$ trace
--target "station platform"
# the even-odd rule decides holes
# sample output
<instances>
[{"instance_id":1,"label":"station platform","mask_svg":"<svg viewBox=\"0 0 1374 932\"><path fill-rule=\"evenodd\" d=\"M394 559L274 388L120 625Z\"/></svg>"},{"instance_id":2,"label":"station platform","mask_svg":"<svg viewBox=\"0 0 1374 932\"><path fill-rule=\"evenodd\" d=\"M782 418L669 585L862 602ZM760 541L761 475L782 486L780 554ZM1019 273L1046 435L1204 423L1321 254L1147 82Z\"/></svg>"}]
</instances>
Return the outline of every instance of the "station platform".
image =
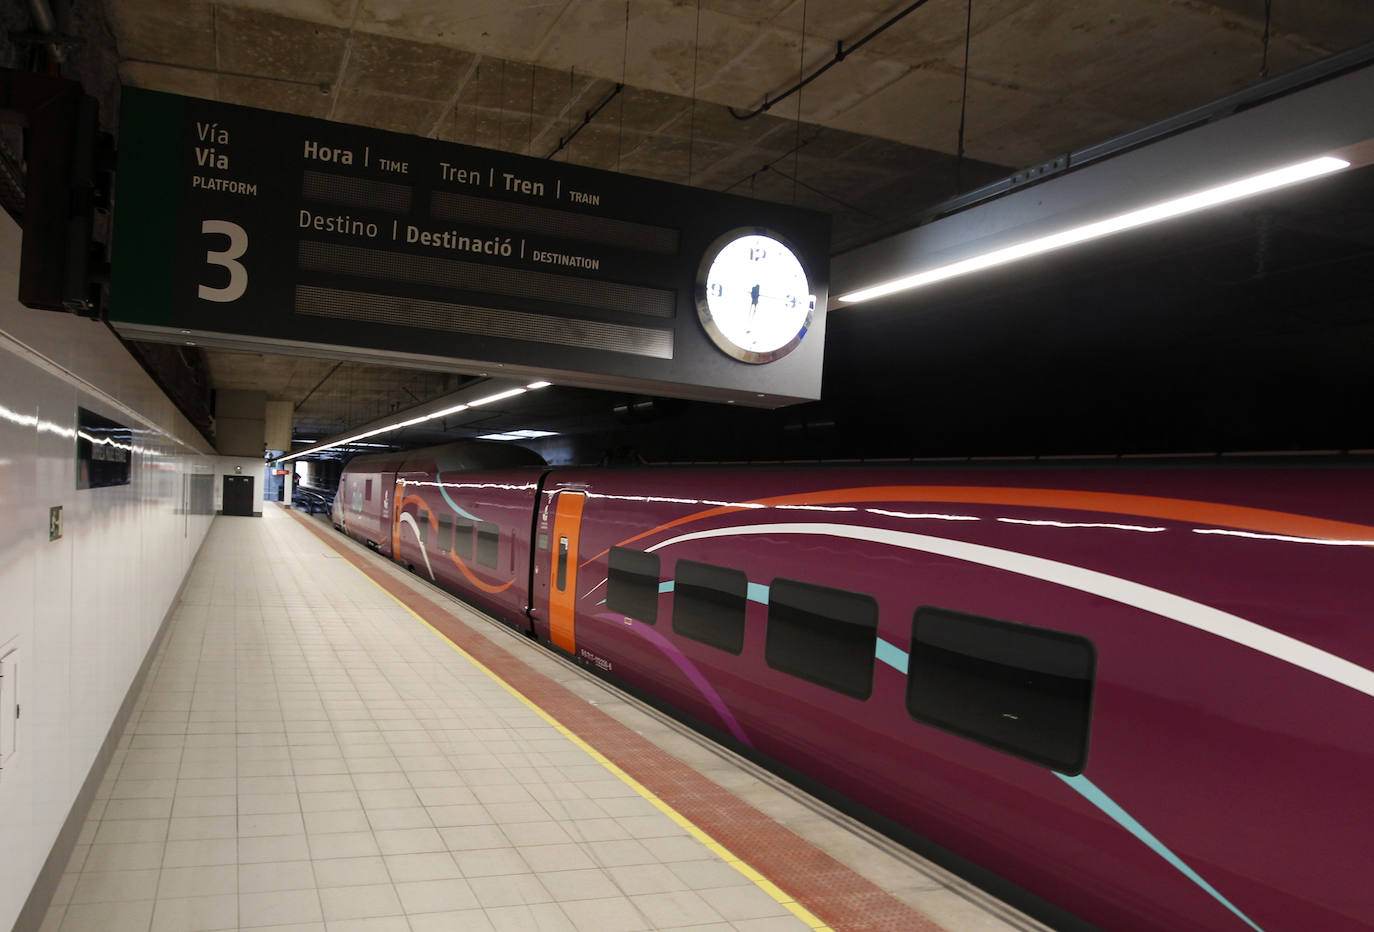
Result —
<instances>
[{"instance_id":1,"label":"station platform","mask_svg":"<svg viewBox=\"0 0 1374 932\"><path fill-rule=\"evenodd\" d=\"M322 519L269 504L262 519L217 517L197 558L42 927L45 932L180 932L239 929L345 932L459 930L741 930L901 930L905 932L1031 932L1045 927L420 580L336 532Z\"/></svg>"}]
</instances>

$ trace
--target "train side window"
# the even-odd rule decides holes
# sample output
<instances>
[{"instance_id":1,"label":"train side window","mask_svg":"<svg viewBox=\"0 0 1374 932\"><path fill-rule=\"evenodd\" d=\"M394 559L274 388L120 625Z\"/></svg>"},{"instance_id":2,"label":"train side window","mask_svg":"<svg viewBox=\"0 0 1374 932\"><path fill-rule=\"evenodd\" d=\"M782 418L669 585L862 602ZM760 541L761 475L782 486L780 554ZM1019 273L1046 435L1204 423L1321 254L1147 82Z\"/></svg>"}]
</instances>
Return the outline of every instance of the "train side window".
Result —
<instances>
[{"instance_id":1,"label":"train side window","mask_svg":"<svg viewBox=\"0 0 1374 932\"><path fill-rule=\"evenodd\" d=\"M673 631L685 637L738 655L743 651L748 584L746 575L742 571L686 560L677 560L675 572L672 623Z\"/></svg>"},{"instance_id":2,"label":"train side window","mask_svg":"<svg viewBox=\"0 0 1374 932\"><path fill-rule=\"evenodd\" d=\"M609 554L606 605L608 610L650 624L656 624L659 594L660 562L658 555L621 547L612 547Z\"/></svg>"},{"instance_id":3,"label":"train side window","mask_svg":"<svg viewBox=\"0 0 1374 932\"><path fill-rule=\"evenodd\" d=\"M1096 656L1092 642L1080 635L925 606L914 614L907 689L907 708L913 719L1069 775L1080 774L1086 765Z\"/></svg>"},{"instance_id":4,"label":"train side window","mask_svg":"<svg viewBox=\"0 0 1374 932\"><path fill-rule=\"evenodd\" d=\"M567 570L569 557L570 542L568 536L560 536L558 542L558 550L555 586L560 591L565 591L567 587Z\"/></svg>"},{"instance_id":5,"label":"train side window","mask_svg":"<svg viewBox=\"0 0 1374 932\"><path fill-rule=\"evenodd\" d=\"M446 553L451 552L453 544L453 519L451 515L441 514L436 516L438 524L438 547L441 552Z\"/></svg>"},{"instance_id":6,"label":"train side window","mask_svg":"<svg viewBox=\"0 0 1374 932\"><path fill-rule=\"evenodd\" d=\"M499 567L499 551L500 529L499 525L493 522L482 521L477 524L477 562L482 565L493 568Z\"/></svg>"},{"instance_id":7,"label":"train side window","mask_svg":"<svg viewBox=\"0 0 1374 932\"><path fill-rule=\"evenodd\" d=\"M419 537L422 544L427 544L430 529L429 516L429 511L422 509L417 509L415 516Z\"/></svg>"},{"instance_id":8,"label":"train side window","mask_svg":"<svg viewBox=\"0 0 1374 932\"><path fill-rule=\"evenodd\" d=\"M466 561L471 561L473 557L474 522L470 519L457 516L454 520L453 549L454 556Z\"/></svg>"},{"instance_id":9,"label":"train side window","mask_svg":"<svg viewBox=\"0 0 1374 932\"><path fill-rule=\"evenodd\" d=\"M364 485L364 500L371 501L373 492L373 479L366 479Z\"/></svg>"},{"instance_id":10,"label":"train side window","mask_svg":"<svg viewBox=\"0 0 1374 932\"><path fill-rule=\"evenodd\" d=\"M866 594L778 578L770 586L765 658L770 667L860 700L866 700L871 695L878 625L878 608L875 598Z\"/></svg>"}]
</instances>

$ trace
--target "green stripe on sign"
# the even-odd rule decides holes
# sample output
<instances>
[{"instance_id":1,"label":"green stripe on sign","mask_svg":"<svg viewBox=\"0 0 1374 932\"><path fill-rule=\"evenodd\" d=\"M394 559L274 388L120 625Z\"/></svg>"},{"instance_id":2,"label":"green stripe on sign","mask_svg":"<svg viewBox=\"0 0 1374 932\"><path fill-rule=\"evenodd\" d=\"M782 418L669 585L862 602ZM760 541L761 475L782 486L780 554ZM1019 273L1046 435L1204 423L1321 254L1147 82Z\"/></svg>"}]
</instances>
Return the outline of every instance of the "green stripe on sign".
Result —
<instances>
[{"instance_id":1,"label":"green stripe on sign","mask_svg":"<svg viewBox=\"0 0 1374 932\"><path fill-rule=\"evenodd\" d=\"M179 96L126 87L121 94L120 130L115 193L109 317L110 321L165 326L172 324L172 285L180 188L180 167L182 124L185 99Z\"/></svg>"}]
</instances>

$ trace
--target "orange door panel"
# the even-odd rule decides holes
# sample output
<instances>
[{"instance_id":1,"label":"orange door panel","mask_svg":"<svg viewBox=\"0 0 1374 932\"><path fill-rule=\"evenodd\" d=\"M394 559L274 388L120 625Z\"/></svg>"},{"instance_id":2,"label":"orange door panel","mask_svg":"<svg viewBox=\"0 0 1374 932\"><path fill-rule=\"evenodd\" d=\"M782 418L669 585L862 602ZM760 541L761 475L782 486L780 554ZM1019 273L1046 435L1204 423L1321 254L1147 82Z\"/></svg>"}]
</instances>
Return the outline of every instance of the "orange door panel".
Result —
<instances>
[{"instance_id":1,"label":"orange door panel","mask_svg":"<svg viewBox=\"0 0 1374 932\"><path fill-rule=\"evenodd\" d=\"M553 644L571 654L575 654L575 622L578 557L578 543L580 524L586 497L582 492L564 492L558 494L555 504L555 514L551 545L550 588L550 638Z\"/></svg>"},{"instance_id":2,"label":"orange door panel","mask_svg":"<svg viewBox=\"0 0 1374 932\"><path fill-rule=\"evenodd\" d=\"M391 535L391 557L395 560L400 561L400 516L402 512L402 500L404 496L404 488L399 478L394 484L394 506L391 510L391 519L390 523Z\"/></svg>"}]
</instances>

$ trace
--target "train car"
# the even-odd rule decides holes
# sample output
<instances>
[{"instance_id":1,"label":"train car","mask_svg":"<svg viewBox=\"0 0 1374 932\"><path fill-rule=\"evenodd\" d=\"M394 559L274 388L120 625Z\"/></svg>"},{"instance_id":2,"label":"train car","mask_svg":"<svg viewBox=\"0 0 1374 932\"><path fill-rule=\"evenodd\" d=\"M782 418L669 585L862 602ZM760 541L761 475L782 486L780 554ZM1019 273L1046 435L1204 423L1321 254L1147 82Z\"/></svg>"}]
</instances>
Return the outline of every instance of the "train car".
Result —
<instances>
[{"instance_id":1,"label":"train car","mask_svg":"<svg viewBox=\"0 0 1374 932\"><path fill-rule=\"evenodd\" d=\"M1374 766L1374 640L1367 625L1374 614L1374 469L1304 466L1214 468L727 468L552 471L538 478L526 616L503 619L689 720L911 844L964 870L1055 926L1121 930L1370 929L1374 908L1366 876L1374 859L1374 815L1366 802ZM484 604L465 579L453 591Z\"/></svg>"},{"instance_id":2,"label":"train car","mask_svg":"<svg viewBox=\"0 0 1374 932\"><path fill-rule=\"evenodd\" d=\"M518 628L529 631L528 608L532 520L538 483L545 471L543 458L523 448L498 443L460 442L403 453L363 455L350 460L340 477L334 523L351 536Z\"/></svg>"},{"instance_id":3,"label":"train car","mask_svg":"<svg viewBox=\"0 0 1374 932\"><path fill-rule=\"evenodd\" d=\"M392 536L392 499L396 473L406 463L407 455L386 453L355 456L341 474L331 514L335 527L386 556L391 556Z\"/></svg>"}]
</instances>

